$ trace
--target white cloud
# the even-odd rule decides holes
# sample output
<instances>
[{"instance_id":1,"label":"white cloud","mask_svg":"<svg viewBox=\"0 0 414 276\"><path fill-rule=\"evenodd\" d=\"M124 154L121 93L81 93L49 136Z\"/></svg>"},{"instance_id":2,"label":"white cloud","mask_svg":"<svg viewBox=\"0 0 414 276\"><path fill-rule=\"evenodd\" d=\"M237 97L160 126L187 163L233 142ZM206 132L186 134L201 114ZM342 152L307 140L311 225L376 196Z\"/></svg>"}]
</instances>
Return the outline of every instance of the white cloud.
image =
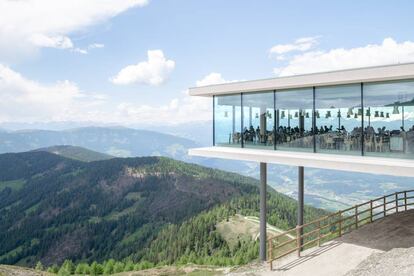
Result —
<instances>
[{"instance_id":1,"label":"white cloud","mask_svg":"<svg viewBox=\"0 0 414 276\"><path fill-rule=\"evenodd\" d=\"M212 98L196 97L191 97L184 94L182 97L173 99L166 104L157 106L153 105L139 105L128 103L122 103L118 105L114 116L118 118L122 118L122 122L137 123L143 123L150 124L148 123L161 124L174 124L195 121L200 121L211 120L212 112Z\"/></svg>"},{"instance_id":2,"label":"white cloud","mask_svg":"<svg viewBox=\"0 0 414 276\"><path fill-rule=\"evenodd\" d=\"M27 123L40 122L55 122L68 121L113 124L145 124L156 123L169 124L211 119L211 98L190 97L183 92L181 96L171 99L168 103L161 105L147 105L118 101L101 94L82 91L77 84L67 80L58 81L51 83L41 83L30 79L15 71L7 66L0 64L0 122L23 122Z\"/></svg>"},{"instance_id":3,"label":"white cloud","mask_svg":"<svg viewBox=\"0 0 414 276\"><path fill-rule=\"evenodd\" d=\"M52 48L65 49L73 48L73 44L70 38L69 37L60 35L56 36L47 36L43 34L33 34L30 38L30 40L35 46Z\"/></svg>"},{"instance_id":4,"label":"white cloud","mask_svg":"<svg viewBox=\"0 0 414 276\"><path fill-rule=\"evenodd\" d=\"M104 48L104 44L98 43L92 43L94 44L90 44L88 47L88 49L103 48Z\"/></svg>"},{"instance_id":5,"label":"white cloud","mask_svg":"<svg viewBox=\"0 0 414 276\"><path fill-rule=\"evenodd\" d=\"M381 44L370 44L365 46L347 49L343 48L332 49L327 51L311 51L296 55L289 59L286 65L274 68L274 73L280 76L284 76L311 73L316 72L336 70L360 67L375 66L380 65L401 63L414 61L414 42L408 41L399 43L391 38L385 38Z\"/></svg>"},{"instance_id":6,"label":"white cloud","mask_svg":"<svg viewBox=\"0 0 414 276\"><path fill-rule=\"evenodd\" d=\"M0 111L2 120L40 120L57 119L62 116L72 108L75 101L83 96L76 84L66 80L57 82L49 85L43 85L28 79L6 66L0 64Z\"/></svg>"},{"instance_id":7,"label":"white cloud","mask_svg":"<svg viewBox=\"0 0 414 276\"><path fill-rule=\"evenodd\" d=\"M69 36L77 32L83 31L89 27L105 21L131 8L143 6L147 4L148 0L67 0L35 0L3 1L0 1L0 59L8 60L24 56L30 56L37 52L37 49L44 47L50 47L62 49L72 49L74 46Z\"/></svg>"},{"instance_id":8,"label":"white cloud","mask_svg":"<svg viewBox=\"0 0 414 276\"><path fill-rule=\"evenodd\" d=\"M225 80L220 73L212 72L204 77L203 79L196 81L196 85L197 87L204 86L219 84L235 82L241 81L239 80Z\"/></svg>"},{"instance_id":9,"label":"white cloud","mask_svg":"<svg viewBox=\"0 0 414 276\"><path fill-rule=\"evenodd\" d=\"M147 105L136 105L129 103L122 103L117 106L116 116L130 122L140 122L166 124L183 123L193 121L202 121L211 120L212 116L212 99L207 97L192 97L188 95L188 91L186 90L181 93L181 97L172 99L170 102L164 105L155 106ZM207 75L200 80L196 81L196 86L202 86L209 85L232 82L224 79L220 73L214 73L214 72ZM157 117L153 115L157 113Z\"/></svg>"},{"instance_id":10,"label":"white cloud","mask_svg":"<svg viewBox=\"0 0 414 276\"><path fill-rule=\"evenodd\" d=\"M113 104L106 95L94 93L86 93L79 88L76 83L67 80L57 81L53 83L46 84L31 80L25 77L19 73L4 65L0 64L0 122L22 122L26 123L43 122L58 122L67 121L104 123L111 122L113 110ZM120 117L117 122L122 122Z\"/></svg>"},{"instance_id":11,"label":"white cloud","mask_svg":"<svg viewBox=\"0 0 414 276\"><path fill-rule=\"evenodd\" d=\"M86 54L84 55L88 54L88 51L85 49L77 48L75 48L71 51L81 54Z\"/></svg>"},{"instance_id":12,"label":"white cloud","mask_svg":"<svg viewBox=\"0 0 414 276\"><path fill-rule=\"evenodd\" d=\"M148 57L147 61L140 62L135 65L131 65L127 66L120 71L117 75L110 79L112 83L120 85L125 85L135 83L139 83L151 85L159 85L165 82L172 71L175 67L175 61L166 59L162 50L149 50L147 53Z\"/></svg>"},{"instance_id":13,"label":"white cloud","mask_svg":"<svg viewBox=\"0 0 414 276\"><path fill-rule=\"evenodd\" d=\"M311 49L315 47L318 43L319 36L314 36L316 37L308 37L300 38L294 41L294 43L288 44L279 44L274 46L269 50L270 54L282 55L290 52L297 51L303 52Z\"/></svg>"},{"instance_id":14,"label":"white cloud","mask_svg":"<svg viewBox=\"0 0 414 276\"><path fill-rule=\"evenodd\" d=\"M204 77L203 79L196 82L196 86L205 86L209 85L225 83L226 82L223 78L221 74L219 73L212 72Z\"/></svg>"},{"instance_id":15,"label":"white cloud","mask_svg":"<svg viewBox=\"0 0 414 276\"><path fill-rule=\"evenodd\" d=\"M80 54L88 54L90 50L101 48L104 48L104 44L96 43L95 43L88 45L89 46L85 49L81 48L73 48L72 51Z\"/></svg>"},{"instance_id":16,"label":"white cloud","mask_svg":"<svg viewBox=\"0 0 414 276\"><path fill-rule=\"evenodd\" d=\"M77 84L67 80L58 81L51 83L41 83L30 79L13 70L9 67L0 64L0 122L22 122L26 123L43 122L56 122L71 121L75 122L131 125L144 124L173 124L197 121L212 120L212 99L204 97L190 97L185 90L178 96L164 104L156 105L141 104L114 99L102 94L83 91ZM207 84L206 80L210 79L210 84L227 81L221 78L203 78L203 82L199 81L195 84Z\"/></svg>"}]
</instances>

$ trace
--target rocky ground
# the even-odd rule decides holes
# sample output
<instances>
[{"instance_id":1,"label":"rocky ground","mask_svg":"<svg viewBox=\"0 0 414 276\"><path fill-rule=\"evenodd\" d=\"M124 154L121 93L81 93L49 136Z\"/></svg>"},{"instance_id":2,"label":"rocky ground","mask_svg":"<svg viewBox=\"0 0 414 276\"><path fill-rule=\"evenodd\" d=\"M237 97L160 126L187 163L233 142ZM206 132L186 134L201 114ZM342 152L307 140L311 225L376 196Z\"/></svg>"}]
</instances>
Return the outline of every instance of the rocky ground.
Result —
<instances>
[{"instance_id":1,"label":"rocky ground","mask_svg":"<svg viewBox=\"0 0 414 276\"><path fill-rule=\"evenodd\" d=\"M346 274L346 276L369 276L367 275L386 276L396 275L403 276L410 276L414 275L414 247L410 248L399 248L393 249L387 252L381 253L376 253L371 255L367 259L360 263L357 267Z\"/></svg>"}]
</instances>

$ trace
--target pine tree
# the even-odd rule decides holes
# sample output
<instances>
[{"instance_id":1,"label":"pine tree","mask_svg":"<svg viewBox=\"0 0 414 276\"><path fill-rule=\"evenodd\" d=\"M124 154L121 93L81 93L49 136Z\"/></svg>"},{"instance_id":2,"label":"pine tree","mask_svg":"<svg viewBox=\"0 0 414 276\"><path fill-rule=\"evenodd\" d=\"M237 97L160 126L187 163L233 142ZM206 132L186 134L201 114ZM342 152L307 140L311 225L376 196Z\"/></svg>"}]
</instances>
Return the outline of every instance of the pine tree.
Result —
<instances>
[{"instance_id":1,"label":"pine tree","mask_svg":"<svg viewBox=\"0 0 414 276\"><path fill-rule=\"evenodd\" d=\"M45 270L44 269L44 267L42 263L40 262L42 261L38 261L36 264L35 269L41 271Z\"/></svg>"}]
</instances>

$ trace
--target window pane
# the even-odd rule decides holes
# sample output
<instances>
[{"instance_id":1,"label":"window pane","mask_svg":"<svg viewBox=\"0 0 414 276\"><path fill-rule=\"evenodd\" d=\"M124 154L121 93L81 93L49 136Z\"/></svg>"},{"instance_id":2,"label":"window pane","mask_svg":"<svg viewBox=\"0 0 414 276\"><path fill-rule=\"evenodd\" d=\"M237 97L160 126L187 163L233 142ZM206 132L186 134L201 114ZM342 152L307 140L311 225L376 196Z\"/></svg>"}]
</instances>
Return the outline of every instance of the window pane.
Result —
<instances>
[{"instance_id":1,"label":"window pane","mask_svg":"<svg viewBox=\"0 0 414 276\"><path fill-rule=\"evenodd\" d=\"M356 85L347 85L327 87L316 88L315 93L315 119L316 129L315 127L316 148L316 152L331 153L349 154L362 155L361 145L362 131L361 87L360 83Z\"/></svg>"},{"instance_id":2,"label":"window pane","mask_svg":"<svg viewBox=\"0 0 414 276\"><path fill-rule=\"evenodd\" d=\"M277 141L276 150L313 151L312 119L313 103L313 93L312 89L301 89L297 90L276 91L276 110L277 132Z\"/></svg>"},{"instance_id":3,"label":"window pane","mask_svg":"<svg viewBox=\"0 0 414 276\"><path fill-rule=\"evenodd\" d=\"M261 93L255 93L243 94L243 124L244 128L243 131L244 147L249 148L255 148L274 149L274 96L273 92L265 92Z\"/></svg>"},{"instance_id":4,"label":"window pane","mask_svg":"<svg viewBox=\"0 0 414 276\"><path fill-rule=\"evenodd\" d=\"M228 95L224 96L214 96L214 110L215 146L232 146L241 147L241 95Z\"/></svg>"},{"instance_id":5,"label":"window pane","mask_svg":"<svg viewBox=\"0 0 414 276\"><path fill-rule=\"evenodd\" d=\"M414 107L414 81L400 81L398 82L389 82L370 84L364 84L364 111L366 116L364 118L365 131L364 142L364 150L366 155L375 156L387 156L397 158L414 158Z\"/></svg>"}]
</instances>

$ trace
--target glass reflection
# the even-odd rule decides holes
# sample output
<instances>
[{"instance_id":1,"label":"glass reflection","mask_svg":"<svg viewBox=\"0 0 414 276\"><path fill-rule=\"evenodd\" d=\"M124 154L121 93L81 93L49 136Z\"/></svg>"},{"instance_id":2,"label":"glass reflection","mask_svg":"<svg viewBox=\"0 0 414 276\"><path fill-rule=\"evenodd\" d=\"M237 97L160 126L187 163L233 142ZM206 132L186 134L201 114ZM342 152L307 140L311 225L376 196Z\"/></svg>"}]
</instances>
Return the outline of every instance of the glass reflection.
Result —
<instances>
[{"instance_id":1,"label":"glass reflection","mask_svg":"<svg viewBox=\"0 0 414 276\"><path fill-rule=\"evenodd\" d=\"M260 93L255 93L243 94L242 98L243 106L243 135L244 147L249 148L257 148L274 149L274 92L262 92Z\"/></svg>"},{"instance_id":2,"label":"glass reflection","mask_svg":"<svg viewBox=\"0 0 414 276\"><path fill-rule=\"evenodd\" d=\"M216 146L224 146L241 147L241 95L240 94L236 95L216 96L214 98L214 140Z\"/></svg>"},{"instance_id":3,"label":"glass reflection","mask_svg":"<svg viewBox=\"0 0 414 276\"><path fill-rule=\"evenodd\" d=\"M340 86L315 88L315 126L316 152L333 153L341 153L361 155L361 149L362 127L361 122L362 118L361 99L361 89L360 85L344 85Z\"/></svg>"},{"instance_id":4,"label":"glass reflection","mask_svg":"<svg viewBox=\"0 0 414 276\"><path fill-rule=\"evenodd\" d=\"M387 156L399 158L413 158L414 150L414 81L400 81L398 82L392 82L368 84L364 84L364 106L365 118L364 123L365 127L364 136L364 149L365 155L376 156Z\"/></svg>"},{"instance_id":5,"label":"glass reflection","mask_svg":"<svg viewBox=\"0 0 414 276\"><path fill-rule=\"evenodd\" d=\"M276 132L277 142L276 149L281 150L306 151L313 151L313 136L312 121L313 99L313 93L312 89L299 89L295 90L277 91L275 96L276 116L277 127Z\"/></svg>"}]
</instances>

